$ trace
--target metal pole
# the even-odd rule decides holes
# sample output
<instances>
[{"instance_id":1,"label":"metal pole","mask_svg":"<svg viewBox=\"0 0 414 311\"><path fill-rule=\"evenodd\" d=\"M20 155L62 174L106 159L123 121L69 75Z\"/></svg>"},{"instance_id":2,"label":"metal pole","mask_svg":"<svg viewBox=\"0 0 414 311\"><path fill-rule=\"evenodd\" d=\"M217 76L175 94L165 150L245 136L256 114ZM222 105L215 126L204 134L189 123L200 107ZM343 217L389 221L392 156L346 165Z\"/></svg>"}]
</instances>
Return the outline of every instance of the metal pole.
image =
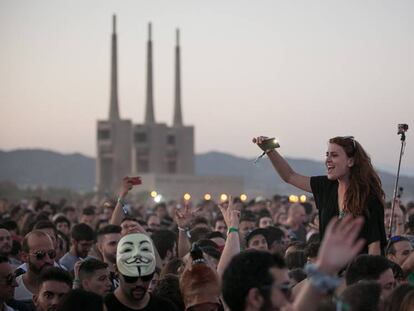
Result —
<instances>
[{"instance_id":1,"label":"metal pole","mask_svg":"<svg viewBox=\"0 0 414 311\"><path fill-rule=\"evenodd\" d=\"M397 172L396 180L395 184L393 197L392 204L391 217L389 227L389 234L388 238L390 239L392 236L393 223L394 215L395 203L397 196L398 183L399 183L400 168L401 164L402 156L404 154L405 142L405 134L403 131L401 134L401 147L400 151L398 167Z\"/></svg>"}]
</instances>

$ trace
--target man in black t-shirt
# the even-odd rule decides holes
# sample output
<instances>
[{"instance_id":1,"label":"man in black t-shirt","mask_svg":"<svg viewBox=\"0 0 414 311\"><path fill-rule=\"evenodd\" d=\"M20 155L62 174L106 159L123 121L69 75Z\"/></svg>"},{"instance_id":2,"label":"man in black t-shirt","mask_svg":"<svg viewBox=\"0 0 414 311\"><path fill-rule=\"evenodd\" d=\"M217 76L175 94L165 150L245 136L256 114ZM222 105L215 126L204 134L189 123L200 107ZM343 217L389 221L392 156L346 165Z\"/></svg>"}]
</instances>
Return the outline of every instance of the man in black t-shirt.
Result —
<instances>
[{"instance_id":1,"label":"man in black t-shirt","mask_svg":"<svg viewBox=\"0 0 414 311\"><path fill-rule=\"evenodd\" d=\"M143 310L147 311L154 310L159 310L174 311L176 307L168 301L153 295L148 292L148 288L155 271L156 263L153 241L146 235L142 233L132 233L123 237L119 242L117 248L116 263L119 274L119 279L120 283L118 288L111 294L106 297L105 302L108 311L118 311Z\"/></svg>"}]
</instances>

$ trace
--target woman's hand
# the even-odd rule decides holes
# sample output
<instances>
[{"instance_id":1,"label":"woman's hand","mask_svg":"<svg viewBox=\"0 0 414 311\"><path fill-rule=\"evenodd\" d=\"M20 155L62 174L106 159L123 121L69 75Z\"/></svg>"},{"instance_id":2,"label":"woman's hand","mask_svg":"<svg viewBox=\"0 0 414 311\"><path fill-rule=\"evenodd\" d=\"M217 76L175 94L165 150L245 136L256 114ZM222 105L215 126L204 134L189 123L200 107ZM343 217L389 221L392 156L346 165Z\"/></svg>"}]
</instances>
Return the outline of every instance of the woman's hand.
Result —
<instances>
[{"instance_id":1,"label":"woman's hand","mask_svg":"<svg viewBox=\"0 0 414 311\"><path fill-rule=\"evenodd\" d=\"M253 143L258 144L256 145L264 151L268 151L264 149L262 145L263 141L267 140L270 137L264 136L259 136L252 139L252 141Z\"/></svg>"}]
</instances>

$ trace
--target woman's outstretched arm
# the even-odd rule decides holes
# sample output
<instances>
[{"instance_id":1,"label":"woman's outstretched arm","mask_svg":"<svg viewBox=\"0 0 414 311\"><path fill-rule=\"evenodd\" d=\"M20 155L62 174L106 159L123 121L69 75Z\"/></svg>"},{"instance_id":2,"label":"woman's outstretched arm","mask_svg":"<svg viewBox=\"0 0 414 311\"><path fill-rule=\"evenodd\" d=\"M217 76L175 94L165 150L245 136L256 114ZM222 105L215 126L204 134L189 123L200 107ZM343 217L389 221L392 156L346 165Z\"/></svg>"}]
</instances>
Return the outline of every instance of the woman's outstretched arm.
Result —
<instances>
[{"instance_id":1,"label":"woman's outstretched arm","mask_svg":"<svg viewBox=\"0 0 414 311\"><path fill-rule=\"evenodd\" d=\"M310 181L310 177L301 175L295 172L284 158L274 149L268 151L264 150L265 151L273 166L281 178L286 182L300 189L308 192L312 192ZM252 142L256 144L262 149L260 145L263 141L267 139L267 137L259 136L261 137L254 138Z\"/></svg>"}]
</instances>

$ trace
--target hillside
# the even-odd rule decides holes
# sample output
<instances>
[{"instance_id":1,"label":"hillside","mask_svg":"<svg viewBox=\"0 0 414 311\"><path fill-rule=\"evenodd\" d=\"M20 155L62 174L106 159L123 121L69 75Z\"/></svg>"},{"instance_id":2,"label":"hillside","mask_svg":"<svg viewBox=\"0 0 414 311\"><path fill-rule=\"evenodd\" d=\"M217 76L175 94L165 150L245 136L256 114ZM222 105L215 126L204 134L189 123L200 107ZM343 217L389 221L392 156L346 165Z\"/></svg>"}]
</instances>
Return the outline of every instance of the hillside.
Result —
<instances>
[{"instance_id":1,"label":"hillside","mask_svg":"<svg viewBox=\"0 0 414 311\"><path fill-rule=\"evenodd\" d=\"M33 149L35 150L28 150L0 151L0 181L11 181L20 187L37 186L67 188L77 191L92 191L95 184L95 159L79 154L63 154L51 151ZM282 182L267 159L263 159L254 164L253 160L217 152L210 152L196 156L196 174L201 175L244 176L246 192L255 193L263 192L269 195L277 193L283 194L298 193L296 189ZM307 176L324 174L325 170L323 163L304 159L287 159L291 166L297 171ZM401 176L400 184L404 189L404 198L414 200L414 177ZM395 178L392 174L380 172L382 182L388 197L392 196Z\"/></svg>"}]
</instances>

